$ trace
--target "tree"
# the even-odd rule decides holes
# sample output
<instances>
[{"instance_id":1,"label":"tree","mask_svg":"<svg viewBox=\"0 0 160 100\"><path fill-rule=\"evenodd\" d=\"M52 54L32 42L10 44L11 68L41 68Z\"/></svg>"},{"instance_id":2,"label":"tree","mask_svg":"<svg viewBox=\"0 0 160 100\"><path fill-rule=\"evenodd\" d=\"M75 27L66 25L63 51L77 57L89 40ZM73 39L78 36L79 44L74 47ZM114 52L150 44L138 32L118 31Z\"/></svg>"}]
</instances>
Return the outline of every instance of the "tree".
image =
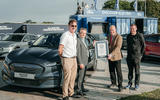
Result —
<instances>
[{"instance_id":1,"label":"tree","mask_svg":"<svg viewBox=\"0 0 160 100\"><path fill-rule=\"evenodd\" d=\"M151 17L160 18L160 2L159 2L156 0L146 0L146 15L147 17ZM133 4L134 6L134 1L130 2L129 2L126 0L119 0L119 4L120 10L134 10ZM103 9L114 9L115 4L116 0L108 0L108 1L104 3L104 5ZM145 0L136 0L138 1L138 5L137 7L138 11L144 11L145 13ZM159 30L160 32L160 26L158 23ZM160 21L159 22L160 24Z\"/></svg>"},{"instance_id":2,"label":"tree","mask_svg":"<svg viewBox=\"0 0 160 100\"><path fill-rule=\"evenodd\" d=\"M31 24L35 24L37 22L33 22L33 21L29 19L30 20L27 20L23 23Z\"/></svg>"},{"instance_id":3,"label":"tree","mask_svg":"<svg viewBox=\"0 0 160 100\"><path fill-rule=\"evenodd\" d=\"M119 6L120 10L131 10L130 3L130 2L122 0L119 0ZM108 1L104 3L104 5L103 9L114 9L115 4L116 0L108 0Z\"/></svg>"}]
</instances>

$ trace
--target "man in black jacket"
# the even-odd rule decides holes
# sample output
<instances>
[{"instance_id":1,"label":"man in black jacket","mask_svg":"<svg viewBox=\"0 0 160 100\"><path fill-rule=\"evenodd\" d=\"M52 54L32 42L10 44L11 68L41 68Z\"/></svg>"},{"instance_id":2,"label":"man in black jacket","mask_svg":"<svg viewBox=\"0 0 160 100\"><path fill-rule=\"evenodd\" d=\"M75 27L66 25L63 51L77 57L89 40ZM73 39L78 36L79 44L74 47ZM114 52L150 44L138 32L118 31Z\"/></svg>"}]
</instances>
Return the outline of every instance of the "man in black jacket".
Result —
<instances>
[{"instance_id":1,"label":"man in black jacket","mask_svg":"<svg viewBox=\"0 0 160 100\"><path fill-rule=\"evenodd\" d=\"M127 39L127 63L129 72L128 75L128 79L129 81L127 86L125 87L127 88L131 88L132 84L133 75L133 71L135 68L135 90L138 90L139 89L140 73L140 64L142 56L144 52L145 44L143 35L137 32L137 26L134 24L132 24L130 28L130 34L128 34Z\"/></svg>"}]
</instances>

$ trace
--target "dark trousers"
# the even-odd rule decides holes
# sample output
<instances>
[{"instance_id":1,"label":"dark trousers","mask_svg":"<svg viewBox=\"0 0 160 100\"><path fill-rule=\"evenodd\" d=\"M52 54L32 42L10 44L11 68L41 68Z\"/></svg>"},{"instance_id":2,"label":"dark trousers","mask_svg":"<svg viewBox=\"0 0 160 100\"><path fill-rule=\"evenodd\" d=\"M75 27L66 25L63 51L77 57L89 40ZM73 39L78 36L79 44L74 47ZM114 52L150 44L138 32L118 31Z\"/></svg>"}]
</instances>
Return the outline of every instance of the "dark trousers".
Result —
<instances>
[{"instance_id":1,"label":"dark trousers","mask_svg":"<svg viewBox=\"0 0 160 100\"><path fill-rule=\"evenodd\" d=\"M140 77L140 61L136 62L131 60L127 60L128 70L129 70L128 75L128 80L130 81L127 83L132 85L133 74L133 70L135 70L135 85L139 85Z\"/></svg>"},{"instance_id":2,"label":"dark trousers","mask_svg":"<svg viewBox=\"0 0 160 100\"><path fill-rule=\"evenodd\" d=\"M111 82L112 84L116 84L116 74L117 72L118 82L118 87L122 87L123 78L121 68L121 60L115 61L110 61L109 59L109 69ZM116 71L116 72L115 73L115 71Z\"/></svg>"},{"instance_id":3,"label":"dark trousers","mask_svg":"<svg viewBox=\"0 0 160 100\"><path fill-rule=\"evenodd\" d=\"M84 85L83 85L86 73L87 67L86 67L82 69L81 70L78 66L77 77L77 90L76 88L77 92L82 92L84 88Z\"/></svg>"}]
</instances>

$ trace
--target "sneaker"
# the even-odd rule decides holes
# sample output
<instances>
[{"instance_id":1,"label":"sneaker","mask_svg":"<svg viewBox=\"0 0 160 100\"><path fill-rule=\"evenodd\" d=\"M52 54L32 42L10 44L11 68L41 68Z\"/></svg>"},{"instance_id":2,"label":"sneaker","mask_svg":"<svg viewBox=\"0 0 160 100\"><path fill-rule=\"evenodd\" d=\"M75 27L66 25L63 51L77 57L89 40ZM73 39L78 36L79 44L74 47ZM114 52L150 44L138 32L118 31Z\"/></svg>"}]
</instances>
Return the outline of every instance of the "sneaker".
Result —
<instances>
[{"instance_id":1,"label":"sneaker","mask_svg":"<svg viewBox=\"0 0 160 100\"><path fill-rule=\"evenodd\" d=\"M115 84L111 84L106 87L111 88L117 87L117 85Z\"/></svg>"},{"instance_id":2,"label":"sneaker","mask_svg":"<svg viewBox=\"0 0 160 100\"><path fill-rule=\"evenodd\" d=\"M139 90L139 85L136 85L135 88L136 91Z\"/></svg>"},{"instance_id":3,"label":"sneaker","mask_svg":"<svg viewBox=\"0 0 160 100\"><path fill-rule=\"evenodd\" d=\"M131 88L131 84L129 84L124 88L126 89L130 89Z\"/></svg>"}]
</instances>

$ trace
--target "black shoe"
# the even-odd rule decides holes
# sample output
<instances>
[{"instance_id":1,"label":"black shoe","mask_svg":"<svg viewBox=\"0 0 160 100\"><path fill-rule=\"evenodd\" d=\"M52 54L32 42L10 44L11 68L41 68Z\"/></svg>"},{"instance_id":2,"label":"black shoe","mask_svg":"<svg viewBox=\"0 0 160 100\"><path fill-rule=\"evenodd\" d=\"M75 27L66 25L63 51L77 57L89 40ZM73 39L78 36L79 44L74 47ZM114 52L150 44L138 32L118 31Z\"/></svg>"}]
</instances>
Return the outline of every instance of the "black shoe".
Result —
<instances>
[{"instance_id":1,"label":"black shoe","mask_svg":"<svg viewBox=\"0 0 160 100\"><path fill-rule=\"evenodd\" d=\"M84 92L89 92L89 90L84 88L84 89L81 90Z\"/></svg>"},{"instance_id":2,"label":"black shoe","mask_svg":"<svg viewBox=\"0 0 160 100\"><path fill-rule=\"evenodd\" d=\"M122 92L122 89L124 88L120 87L118 88L118 92Z\"/></svg>"},{"instance_id":3,"label":"black shoe","mask_svg":"<svg viewBox=\"0 0 160 100\"><path fill-rule=\"evenodd\" d=\"M82 92L77 92L77 95L81 96L85 96L86 94Z\"/></svg>"},{"instance_id":4,"label":"black shoe","mask_svg":"<svg viewBox=\"0 0 160 100\"><path fill-rule=\"evenodd\" d=\"M62 99L64 100L69 100L69 97L67 96Z\"/></svg>"},{"instance_id":5,"label":"black shoe","mask_svg":"<svg viewBox=\"0 0 160 100\"><path fill-rule=\"evenodd\" d=\"M80 98L82 96L75 94L74 94L71 96L69 97L76 98Z\"/></svg>"},{"instance_id":6,"label":"black shoe","mask_svg":"<svg viewBox=\"0 0 160 100\"><path fill-rule=\"evenodd\" d=\"M111 84L106 87L111 88L117 87L117 85L115 84Z\"/></svg>"}]
</instances>

